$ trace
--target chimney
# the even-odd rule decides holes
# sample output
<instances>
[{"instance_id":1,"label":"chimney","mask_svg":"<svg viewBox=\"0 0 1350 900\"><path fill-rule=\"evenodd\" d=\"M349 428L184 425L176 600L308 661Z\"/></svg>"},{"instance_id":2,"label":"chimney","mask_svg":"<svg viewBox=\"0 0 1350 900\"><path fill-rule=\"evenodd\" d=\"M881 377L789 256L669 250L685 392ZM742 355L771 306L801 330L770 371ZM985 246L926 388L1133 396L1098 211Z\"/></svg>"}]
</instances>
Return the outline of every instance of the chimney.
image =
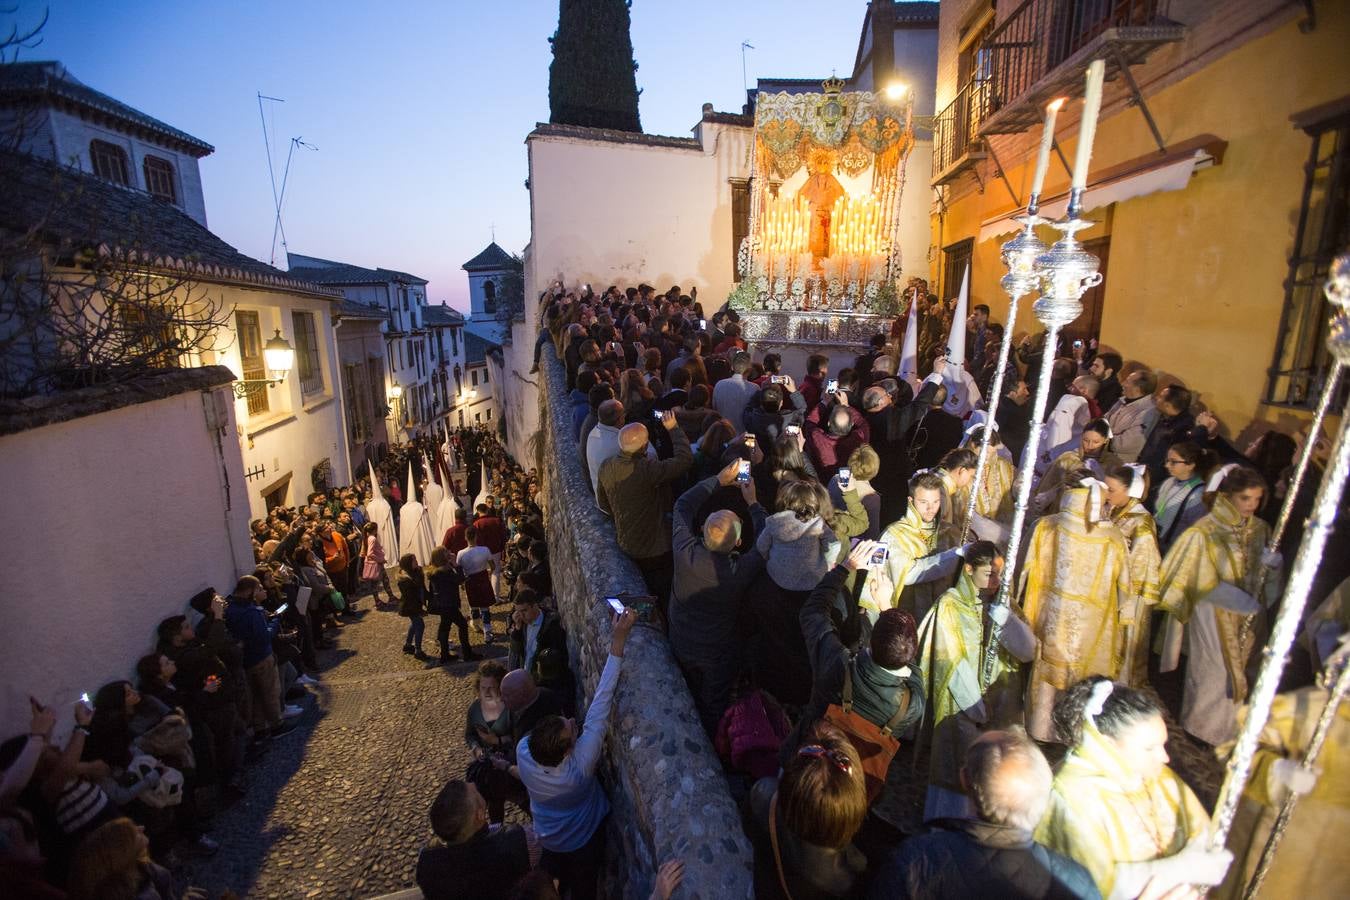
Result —
<instances>
[{"instance_id":1,"label":"chimney","mask_svg":"<svg viewBox=\"0 0 1350 900\"><path fill-rule=\"evenodd\" d=\"M872 43L870 59L872 78L872 90L881 92L893 77L896 68L894 50L895 8L893 0L872 0L869 4Z\"/></svg>"}]
</instances>

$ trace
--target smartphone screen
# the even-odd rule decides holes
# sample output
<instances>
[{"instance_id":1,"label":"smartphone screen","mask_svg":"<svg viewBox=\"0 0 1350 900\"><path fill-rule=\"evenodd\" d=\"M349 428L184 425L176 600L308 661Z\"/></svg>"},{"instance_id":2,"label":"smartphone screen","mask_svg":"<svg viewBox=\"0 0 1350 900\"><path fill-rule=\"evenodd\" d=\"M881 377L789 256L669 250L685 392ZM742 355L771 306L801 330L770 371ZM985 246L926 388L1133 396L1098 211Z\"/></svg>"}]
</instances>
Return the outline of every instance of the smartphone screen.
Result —
<instances>
[{"instance_id":1,"label":"smartphone screen","mask_svg":"<svg viewBox=\"0 0 1350 900\"><path fill-rule=\"evenodd\" d=\"M794 424L790 424L785 427L785 432L790 435L798 435L802 432L800 426Z\"/></svg>"},{"instance_id":2,"label":"smartphone screen","mask_svg":"<svg viewBox=\"0 0 1350 900\"><path fill-rule=\"evenodd\" d=\"M661 410L652 410L652 419L659 421L662 419L663 413Z\"/></svg>"},{"instance_id":3,"label":"smartphone screen","mask_svg":"<svg viewBox=\"0 0 1350 900\"><path fill-rule=\"evenodd\" d=\"M747 433L744 439L745 446L754 449L757 444L757 437L752 433Z\"/></svg>"},{"instance_id":4,"label":"smartphone screen","mask_svg":"<svg viewBox=\"0 0 1350 900\"><path fill-rule=\"evenodd\" d=\"M613 611L617 614L622 614L625 610L624 604L617 597L607 597L606 601Z\"/></svg>"},{"instance_id":5,"label":"smartphone screen","mask_svg":"<svg viewBox=\"0 0 1350 900\"><path fill-rule=\"evenodd\" d=\"M869 566L872 568L879 568L885 565L887 561L889 553L888 548L884 545L880 545L874 549L869 559Z\"/></svg>"},{"instance_id":6,"label":"smartphone screen","mask_svg":"<svg viewBox=\"0 0 1350 900\"><path fill-rule=\"evenodd\" d=\"M838 391L838 380L831 380L827 383L826 392L832 394Z\"/></svg>"},{"instance_id":7,"label":"smartphone screen","mask_svg":"<svg viewBox=\"0 0 1350 900\"><path fill-rule=\"evenodd\" d=\"M845 489L851 482L851 469L848 467L840 467L837 476L840 487Z\"/></svg>"},{"instance_id":8,"label":"smartphone screen","mask_svg":"<svg viewBox=\"0 0 1350 900\"><path fill-rule=\"evenodd\" d=\"M737 481L741 483L748 483L750 479L750 475L751 463L747 460L741 460L738 464L738 468Z\"/></svg>"},{"instance_id":9,"label":"smartphone screen","mask_svg":"<svg viewBox=\"0 0 1350 900\"><path fill-rule=\"evenodd\" d=\"M707 324L705 319L699 319L699 328L701 331L706 330L706 324Z\"/></svg>"},{"instance_id":10,"label":"smartphone screen","mask_svg":"<svg viewBox=\"0 0 1350 900\"><path fill-rule=\"evenodd\" d=\"M281 606L275 611L275 615L279 616L285 613L289 608L290 604L286 603Z\"/></svg>"}]
</instances>

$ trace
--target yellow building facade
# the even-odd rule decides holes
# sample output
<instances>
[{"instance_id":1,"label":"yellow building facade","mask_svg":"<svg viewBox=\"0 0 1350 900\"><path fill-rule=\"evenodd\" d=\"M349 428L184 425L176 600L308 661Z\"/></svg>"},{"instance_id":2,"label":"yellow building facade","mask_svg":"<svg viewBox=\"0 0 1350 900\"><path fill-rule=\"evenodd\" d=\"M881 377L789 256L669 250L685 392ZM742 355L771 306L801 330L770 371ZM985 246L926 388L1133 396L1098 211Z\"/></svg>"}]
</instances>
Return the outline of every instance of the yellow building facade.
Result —
<instances>
[{"instance_id":1,"label":"yellow building facade","mask_svg":"<svg viewBox=\"0 0 1350 900\"><path fill-rule=\"evenodd\" d=\"M1120 66L1120 43L1083 51L1110 59L1105 99L1090 168L1089 188L1113 178L1118 199L1086 213L1097 225L1079 237L1104 259L1105 279L1066 338L1089 337L1197 391L1199 403L1217 413L1230 437L1271 426L1296 432L1316 395L1323 302L1312 288L1293 291L1293 300L1314 312L1290 310L1286 282L1301 232L1305 254L1312 230L1343 231L1346 186L1341 175L1350 137L1350 3L1316 4L1314 23L1301 2L1135 2L1115 5L1175 26L1168 41L1153 45L1129 68L1143 102L1139 105ZM991 234L993 222L1026 202L1041 127L1033 122L1017 133L980 134L981 125L1016 105L1016 97L975 97L998 77L999 43L1009 46L1007 18L1028 15L1041 0L1016 4L945 0L941 5L937 133L929 281L944 298L957 292L968 253L971 270L971 303L988 303L994 321L1007 322L1000 247L1013 233ZM1060 94L1069 98L1055 130L1066 161L1074 162L1085 64L1081 55L1067 56ZM1162 162L1187 158L1199 149L1203 161L1179 187L1156 184ZM1042 197L1067 193L1070 175L1054 153ZM1017 336L1041 330L1024 299L1013 330ZM1305 182L1315 139L1319 141L1315 177L1305 204ZM1024 104L1038 117L1047 96ZM1043 226L1039 236L1051 244L1060 234ZM1271 370L1299 368L1301 373L1271 378ZM1108 6L1079 0L1058 7ZM1272 366L1277 346L1285 346L1280 364ZM1143 110L1156 122L1157 139Z\"/></svg>"}]
</instances>

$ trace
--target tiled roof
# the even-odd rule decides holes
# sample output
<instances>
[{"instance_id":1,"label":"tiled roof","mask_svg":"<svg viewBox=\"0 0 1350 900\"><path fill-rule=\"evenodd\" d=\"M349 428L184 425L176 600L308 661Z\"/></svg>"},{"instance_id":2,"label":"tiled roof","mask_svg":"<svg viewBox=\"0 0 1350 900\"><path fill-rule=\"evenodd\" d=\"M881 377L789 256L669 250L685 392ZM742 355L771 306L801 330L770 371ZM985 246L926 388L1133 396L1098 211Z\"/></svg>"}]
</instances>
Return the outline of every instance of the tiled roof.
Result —
<instances>
[{"instance_id":1,"label":"tiled roof","mask_svg":"<svg viewBox=\"0 0 1350 900\"><path fill-rule=\"evenodd\" d=\"M482 365L486 363L486 356L489 349L496 346L479 335L466 331L464 337L465 361L466 366Z\"/></svg>"},{"instance_id":2,"label":"tiled roof","mask_svg":"<svg viewBox=\"0 0 1350 900\"><path fill-rule=\"evenodd\" d=\"M59 248L59 255L69 257L85 251L103 252L148 267L183 272L207 281L267 285L283 290L334 297L338 294L242 254L172 204L135 189L125 187L41 159L9 151L0 151L0 231L23 232L34 230Z\"/></svg>"},{"instance_id":3,"label":"tiled roof","mask_svg":"<svg viewBox=\"0 0 1350 900\"><path fill-rule=\"evenodd\" d=\"M0 65L0 103L8 105L16 101L34 101L70 105L84 114L113 120L124 127L145 132L162 142L169 143L198 158L208 155L215 150L211 145L92 88L75 79L61 63L53 61L13 62Z\"/></svg>"},{"instance_id":4,"label":"tiled roof","mask_svg":"<svg viewBox=\"0 0 1350 900\"><path fill-rule=\"evenodd\" d=\"M430 326L451 326L464 324L464 316L456 310L442 304L428 304L425 309L424 322Z\"/></svg>"},{"instance_id":5,"label":"tiled roof","mask_svg":"<svg viewBox=\"0 0 1350 900\"><path fill-rule=\"evenodd\" d=\"M750 114L715 111L703 113L702 121L711 123L736 126L754 127L754 116Z\"/></svg>"},{"instance_id":6,"label":"tiled roof","mask_svg":"<svg viewBox=\"0 0 1350 900\"><path fill-rule=\"evenodd\" d=\"M296 254L288 254L288 258L294 258L302 261L300 265L292 265L289 271L316 283L338 285L381 284L396 282L427 284L427 280L404 272L382 268L371 269L355 265ZM324 265L304 265L303 260L310 260L324 263Z\"/></svg>"},{"instance_id":7,"label":"tiled roof","mask_svg":"<svg viewBox=\"0 0 1350 900\"><path fill-rule=\"evenodd\" d=\"M482 251L462 266L465 271L480 271L510 269L518 269L522 267L520 261L515 258L493 241Z\"/></svg>"},{"instance_id":8,"label":"tiled roof","mask_svg":"<svg viewBox=\"0 0 1350 900\"><path fill-rule=\"evenodd\" d=\"M337 303L334 310L339 318L360 318L382 320L386 320L388 315L385 309L381 307L343 299Z\"/></svg>"},{"instance_id":9,"label":"tiled roof","mask_svg":"<svg viewBox=\"0 0 1350 900\"><path fill-rule=\"evenodd\" d=\"M896 24L927 23L938 23L940 2L894 2Z\"/></svg>"},{"instance_id":10,"label":"tiled roof","mask_svg":"<svg viewBox=\"0 0 1350 900\"><path fill-rule=\"evenodd\" d=\"M527 137L527 141L534 137L563 137L617 143L624 143L676 149L702 150L701 144L696 138L655 135L598 128L547 123L538 123L535 128Z\"/></svg>"},{"instance_id":11,"label":"tiled roof","mask_svg":"<svg viewBox=\"0 0 1350 900\"><path fill-rule=\"evenodd\" d=\"M334 266L292 267L288 270L292 275L317 284L344 285L367 284L387 284L390 278L376 271L353 265L340 264Z\"/></svg>"}]
</instances>

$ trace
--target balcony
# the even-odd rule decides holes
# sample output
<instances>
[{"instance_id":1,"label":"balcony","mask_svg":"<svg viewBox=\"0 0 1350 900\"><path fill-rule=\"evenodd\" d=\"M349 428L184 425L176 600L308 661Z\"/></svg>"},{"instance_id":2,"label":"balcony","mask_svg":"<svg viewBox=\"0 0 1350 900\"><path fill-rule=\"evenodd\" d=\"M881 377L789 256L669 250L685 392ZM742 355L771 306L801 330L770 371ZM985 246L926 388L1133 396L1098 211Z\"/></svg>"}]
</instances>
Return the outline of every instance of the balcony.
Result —
<instances>
[{"instance_id":1,"label":"balcony","mask_svg":"<svg viewBox=\"0 0 1350 900\"><path fill-rule=\"evenodd\" d=\"M979 136L1020 133L1042 122L1043 108L1053 98L1082 96L1084 68L1095 59L1108 61L1108 77L1123 76L1139 98L1129 67L1143 62L1156 48L1183 39L1186 27L1166 18L1168 0L1026 0L992 31L983 47L988 53L988 113L972 125Z\"/></svg>"},{"instance_id":2,"label":"balcony","mask_svg":"<svg viewBox=\"0 0 1350 900\"><path fill-rule=\"evenodd\" d=\"M948 183L979 161L988 157L979 134L979 126L989 114L990 82L986 80L973 80L961 88L956 97L934 120L934 149L932 186L937 186Z\"/></svg>"}]
</instances>

